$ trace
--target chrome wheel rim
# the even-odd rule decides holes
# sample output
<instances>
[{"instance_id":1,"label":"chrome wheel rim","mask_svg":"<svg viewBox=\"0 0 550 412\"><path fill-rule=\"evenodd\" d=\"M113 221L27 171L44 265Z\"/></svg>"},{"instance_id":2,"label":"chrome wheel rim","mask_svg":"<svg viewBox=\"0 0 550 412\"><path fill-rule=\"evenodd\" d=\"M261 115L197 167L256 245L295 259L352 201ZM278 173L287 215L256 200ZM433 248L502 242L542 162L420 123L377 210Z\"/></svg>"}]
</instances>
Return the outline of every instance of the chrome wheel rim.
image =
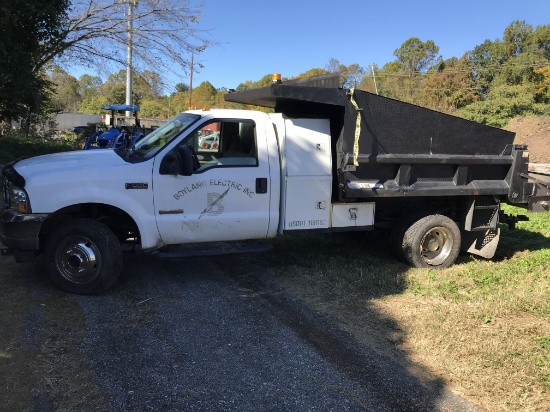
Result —
<instances>
[{"instance_id":1,"label":"chrome wheel rim","mask_svg":"<svg viewBox=\"0 0 550 412\"><path fill-rule=\"evenodd\" d=\"M100 253L97 247L91 240L84 236L76 235L67 237L58 247L55 256L55 265L60 274L70 282L80 284L85 284L94 280L99 274L101 267L101 258Z\"/></svg>"},{"instance_id":2,"label":"chrome wheel rim","mask_svg":"<svg viewBox=\"0 0 550 412\"><path fill-rule=\"evenodd\" d=\"M444 227L435 227L431 229L424 235L420 244L420 251L422 259L429 265L437 266L445 262L446 259L450 256L453 246L453 238L450 230Z\"/></svg>"}]
</instances>

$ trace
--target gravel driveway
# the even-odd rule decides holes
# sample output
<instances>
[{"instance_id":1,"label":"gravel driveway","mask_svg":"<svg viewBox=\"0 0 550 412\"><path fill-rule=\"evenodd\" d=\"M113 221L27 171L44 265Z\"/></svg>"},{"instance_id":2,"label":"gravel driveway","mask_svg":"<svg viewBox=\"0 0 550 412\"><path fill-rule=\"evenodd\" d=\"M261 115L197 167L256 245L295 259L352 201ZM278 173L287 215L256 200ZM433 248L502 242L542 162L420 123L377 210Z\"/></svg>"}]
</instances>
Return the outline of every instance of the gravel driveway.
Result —
<instances>
[{"instance_id":1,"label":"gravel driveway","mask_svg":"<svg viewBox=\"0 0 550 412\"><path fill-rule=\"evenodd\" d=\"M163 261L147 255L127 256L121 282L112 290L100 296L69 295L57 290L43 277L39 260L31 264L15 264L12 258L0 256L0 409L7 411L149 411L340 411L475 410L471 406L445 391L440 383L434 381L427 388L395 362L358 343L353 338L261 274L262 257L224 257Z\"/></svg>"}]
</instances>

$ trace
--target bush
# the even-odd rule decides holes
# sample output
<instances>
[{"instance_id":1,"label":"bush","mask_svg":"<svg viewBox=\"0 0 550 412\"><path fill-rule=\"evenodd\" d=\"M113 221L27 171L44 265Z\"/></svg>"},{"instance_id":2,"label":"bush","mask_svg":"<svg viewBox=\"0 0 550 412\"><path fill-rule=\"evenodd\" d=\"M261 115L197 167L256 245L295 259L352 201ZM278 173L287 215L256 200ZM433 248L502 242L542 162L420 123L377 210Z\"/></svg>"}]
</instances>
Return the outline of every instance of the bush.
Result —
<instances>
[{"instance_id":1,"label":"bush","mask_svg":"<svg viewBox=\"0 0 550 412\"><path fill-rule=\"evenodd\" d=\"M6 164L22 157L31 157L46 154L81 149L83 143L78 139L72 138L66 139L65 136L58 138L27 137L19 130L10 130L4 135L0 137L0 164Z\"/></svg>"}]
</instances>

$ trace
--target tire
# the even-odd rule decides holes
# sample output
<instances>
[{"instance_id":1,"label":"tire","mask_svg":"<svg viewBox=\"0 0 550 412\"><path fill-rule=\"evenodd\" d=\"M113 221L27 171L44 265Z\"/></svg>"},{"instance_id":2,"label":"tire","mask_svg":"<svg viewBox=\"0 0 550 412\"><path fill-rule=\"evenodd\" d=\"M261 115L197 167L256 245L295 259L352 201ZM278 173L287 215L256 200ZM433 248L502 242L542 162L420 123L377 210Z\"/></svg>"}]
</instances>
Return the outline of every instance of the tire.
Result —
<instances>
[{"instance_id":1,"label":"tire","mask_svg":"<svg viewBox=\"0 0 550 412\"><path fill-rule=\"evenodd\" d=\"M117 281L122 269L122 253L120 244L117 238L109 228L100 222L90 219L76 219L64 223L55 229L47 238L44 249L44 261L47 273L53 282L61 289L69 293L84 294L98 294L108 289Z\"/></svg>"},{"instance_id":2,"label":"tire","mask_svg":"<svg viewBox=\"0 0 550 412\"><path fill-rule=\"evenodd\" d=\"M402 238L401 247L401 252L403 257L407 263L414 267L440 269L448 267L454 263L460 252L461 244L461 236L460 231L456 223L447 216L435 214L423 217L417 220L405 230Z\"/></svg>"}]
</instances>

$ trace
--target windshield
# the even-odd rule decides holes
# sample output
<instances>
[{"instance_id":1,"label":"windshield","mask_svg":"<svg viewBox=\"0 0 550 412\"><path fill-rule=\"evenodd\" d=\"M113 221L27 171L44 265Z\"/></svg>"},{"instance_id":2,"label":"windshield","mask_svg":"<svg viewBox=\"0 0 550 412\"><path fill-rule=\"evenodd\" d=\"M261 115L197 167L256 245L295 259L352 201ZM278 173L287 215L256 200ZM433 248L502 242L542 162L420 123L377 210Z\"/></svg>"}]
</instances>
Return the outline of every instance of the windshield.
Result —
<instances>
[{"instance_id":1,"label":"windshield","mask_svg":"<svg viewBox=\"0 0 550 412\"><path fill-rule=\"evenodd\" d=\"M179 135L201 117L198 115L187 113L182 113L171 120L141 140L136 143L133 153L138 156L144 158L151 158L174 139L175 137Z\"/></svg>"}]
</instances>

